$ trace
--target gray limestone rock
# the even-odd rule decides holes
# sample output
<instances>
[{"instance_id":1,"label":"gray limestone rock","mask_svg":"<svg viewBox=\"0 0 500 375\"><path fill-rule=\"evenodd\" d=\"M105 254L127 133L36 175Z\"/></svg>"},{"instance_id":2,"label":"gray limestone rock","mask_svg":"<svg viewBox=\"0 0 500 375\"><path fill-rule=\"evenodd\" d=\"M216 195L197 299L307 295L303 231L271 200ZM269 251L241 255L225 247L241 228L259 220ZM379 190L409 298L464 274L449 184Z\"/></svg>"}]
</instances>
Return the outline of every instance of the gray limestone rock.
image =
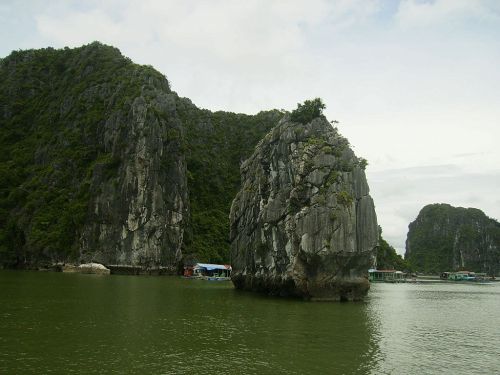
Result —
<instances>
[{"instance_id":1,"label":"gray limestone rock","mask_svg":"<svg viewBox=\"0 0 500 375\"><path fill-rule=\"evenodd\" d=\"M182 255L183 237L188 215L188 199L185 155L179 149L183 135L182 124L174 119L156 115L153 108L165 112L175 110L174 94L165 94L161 87L152 89L135 98L127 112L119 111L110 116L101 130L106 150L114 155L112 159L94 165L91 189L94 193L90 201L89 217L82 231L80 253L83 262L98 262L108 265L137 267L148 270L166 269L163 273L175 274ZM156 98L146 101L146 95Z\"/></svg>"},{"instance_id":2,"label":"gray limestone rock","mask_svg":"<svg viewBox=\"0 0 500 375\"><path fill-rule=\"evenodd\" d=\"M314 301L362 300L369 288L367 273L374 261L378 235L377 218L362 165L362 159L357 158L347 142L329 123L324 117L320 117L305 125L290 122L289 116L285 116L266 136L257 146L254 154L241 165L241 189L233 202L230 215L231 233L232 280L236 288L264 292L280 296L295 296Z\"/></svg>"}]
</instances>

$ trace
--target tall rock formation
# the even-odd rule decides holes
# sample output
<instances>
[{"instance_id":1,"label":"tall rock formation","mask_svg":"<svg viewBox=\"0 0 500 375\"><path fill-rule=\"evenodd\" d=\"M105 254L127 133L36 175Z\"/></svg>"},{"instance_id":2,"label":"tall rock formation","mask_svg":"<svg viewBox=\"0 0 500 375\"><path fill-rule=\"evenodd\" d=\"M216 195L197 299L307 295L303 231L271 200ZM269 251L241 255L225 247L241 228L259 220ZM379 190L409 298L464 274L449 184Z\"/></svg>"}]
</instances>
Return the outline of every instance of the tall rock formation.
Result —
<instances>
[{"instance_id":1,"label":"tall rock formation","mask_svg":"<svg viewBox=\"0 0 500 375\"><path fill-rule=\"evenodd\" d=\"M150 67L141 67L124 58L117 49L95 43L81 48L60 50L49 49L15 52L2 62L1 110L3 134L14 139L3 144L8 153L2 163L2 175L7 174L6 168L16 169L17 176L5 190L10 189L10 196L5 207L9 210L1 221L18 233L18 241L5 241L2 253L5 263L23 267L69 262L98 262L108 265L124 265L158 269L166 268L165 272L175 272L182 255L183 236L188 220L188 201L185 157L180 150L183 129L175 111L177 106L182 105L170 88L166 78ZM3 236L12 236L12 231L4 230Z\"/></svg>"},{"instance_id":2,"label":"tall rock formation","mask_svg":"<svg viewBox=\"0 0 500 375\"><path fill-rule=\"evenodd\" d=\"M158 82L162 87L155 87L154 83L148 88L143 88L141 95L130 101L130 105L124 110L120 109L112 113L98 125L97 129L104 152L112 154L108 162L114 164L111 171L105 163L98 163L93 167L90 191L98 193L90 195L88 217L80 233L81 242L80 249L83 260L103 263L109 265L133 265L148 269L169 267L181 261L184 232L188 219L188 204L186 160L184 155L179 149L183 129L180 122L163 115L175 109L175 97L168 89L166 81ZM150 77L143 72L137 75L143 85L147 85ZM151 115L154 111L162 113L156 116ZM165 158L171 158L173 162L167 162ZM175 272L175 268L168 271Z\"/></svg>"},{"instance_id":3,"label":"tall rock formation","mask_svg":"<svg viewBox=\"0 0 500 375\"><path fill-rule=\"evenodd\" d=\"M252 116L198 109L189 99L181 98L172 90L166 77L151 67L135 64L114 48L95 42L79 48L56 50L52 48L14 52L0 61L0 267L36 268L54 264L99 262L108 266L130 266L147 273L177 273L185 253L194 254L202 262L229 262L229 214L231 202L237 191L240 160L248 157L256 144L283 115L278 111L271 111Z\"/></svg>"},{"instance_id":4,"label":"tall rock formation","mask_svg":"<svg viewBox=\"0 0 500 375\"><path fill-rule=\"evenodd\" d=\"M264 292L281 296L295 296L314 301L360 300L365 296L369 288L367 272L374 262L378 236L377 219L363 168L365 161L356 157L346 140L321 116L306 124L292 122L287 114L259 143L254 154L241 165L241 188L231 207L231 234L232 280L236 288Z\"/></svg>"},{"instance_id":5,"label":"tall rock formation","mask_svg":"<svg viewBox=\"0 0 500 375\"><path fill-rule=\"evenodd\" d=\"M407 236L405 257L418 272L441 272L465 269L471 271L488 273L490 275L498 275L500 268L500 224L495 220L487 217L480 209L471 208L454 207L448 204L432 204L424 207L420 212L416 220L409 224L409 231Z\"/></svg>"}]
</instances>

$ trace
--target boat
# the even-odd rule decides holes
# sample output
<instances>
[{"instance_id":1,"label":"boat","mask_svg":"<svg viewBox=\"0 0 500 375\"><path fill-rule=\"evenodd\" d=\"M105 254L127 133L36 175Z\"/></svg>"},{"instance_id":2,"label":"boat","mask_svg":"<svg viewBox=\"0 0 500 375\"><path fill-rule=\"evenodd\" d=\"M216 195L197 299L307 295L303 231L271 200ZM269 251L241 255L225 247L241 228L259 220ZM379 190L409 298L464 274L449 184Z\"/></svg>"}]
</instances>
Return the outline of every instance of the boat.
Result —
<instances>
[{"instance_id":1,"label":"boat","mask_svg":"<svg viewBox=\"0 0 500 375\"><path fill-rule=\"evenodd\" d=\"M369 282L390 282L392 283L405 282L405 275L402 271L392 270L381 270L371 269L367 272L369 272Z\"/></svg>"},{"instance_id":2,"label":"boat","mask_svg":"<svg viewBox=\"0 0 500 375\"><path fill-rule=\"evenodd\" d=\"M456 272L442 272L440 275L440 279L447 281L466 281L481 282L485 282L496 281L494 276L488 277L487 273L478 273L470 271L460 271Z\"/></svg>"}]
</instances>

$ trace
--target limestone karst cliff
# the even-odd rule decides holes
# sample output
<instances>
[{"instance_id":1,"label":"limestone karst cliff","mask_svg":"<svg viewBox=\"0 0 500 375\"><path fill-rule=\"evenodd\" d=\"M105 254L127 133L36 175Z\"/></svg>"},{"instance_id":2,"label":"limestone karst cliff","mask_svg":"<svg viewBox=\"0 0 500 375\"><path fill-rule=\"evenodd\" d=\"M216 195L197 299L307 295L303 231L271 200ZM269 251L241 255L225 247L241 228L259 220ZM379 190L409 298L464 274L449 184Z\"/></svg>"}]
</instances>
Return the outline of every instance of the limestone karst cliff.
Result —
<instances>
[{"instance_id":1,"label":"limestone karst cliff","mask_svg":"<svg viewBox=\"0 0 500 375\"><path fill-rule=\"evenodd\" d=\"M416 270L423 272L441 272L465 269L471 271L488 273L490 275L498 275L500 268L500 224L495 220L487 217L480 209L472 208L454 207L448 204L431 204L424 207L414 221L410 223L406 243L405 259L409 260Z\"/></svg>"},{"instance_id":2,"label":"limestone karst cliff","mask_svg":"<svg viewBox=\"0 0 500 375\"><path fill-rule=\"evenodd\" d=\"M372 263L377 239L376 217L363 169L365 161L356 157L343 137L322 117L304 125L292 123L284 111L273 110L251 115L203 110L171 90L168 79L150 66L137 65L114 48L95 42L79 48L16 51L0 60L0 267L36 268L98 263L117 271L130 273L177 274L186 257L206 262L235 264L235 286L320 300L351 300L363 298L368 286L365 273ZM240 166L243 160L243 179L240 178Z\"/></svg>"},{"instance_id":3,"label":"limestone karst cliff","mask_svg":"<svg viewBox=\"0 0 500 375\"><path fill-rule=\"evenodd\" d=\"M231 212L231 229L232 281L237 288L264 292L280 296L297 296L307 300L324 301L359 300L365 296L369 288L367 272L374 262L378 233L376 214L364 172L364 160L356 157L345 138L340 135L322 115L305 124L293 122L287 114L259 143L254 154L241 165L241 188L232 205Z\"/></svg>"},{"instance_id":4,"label":"limestone karst cliff","mask_svg":"<svg viewBox=\"0 0 500 375\"><path fill-rule=\"evenodd\" d=\"M198 109L189 99L179 97L171 88L167 78L151 67L135 64L114 48L95 42L79 48L56 50L52 48L14 52L0 61L0 266L34 268L55 264L96 262L116 266L132 266L147 272L177 273L183 254L194 254L202 262L229 262L229 209L238 186L240 160L245 159L258 141L283 115L278 111L263 112L254 116Z\"/></svg>"}]
</instances>

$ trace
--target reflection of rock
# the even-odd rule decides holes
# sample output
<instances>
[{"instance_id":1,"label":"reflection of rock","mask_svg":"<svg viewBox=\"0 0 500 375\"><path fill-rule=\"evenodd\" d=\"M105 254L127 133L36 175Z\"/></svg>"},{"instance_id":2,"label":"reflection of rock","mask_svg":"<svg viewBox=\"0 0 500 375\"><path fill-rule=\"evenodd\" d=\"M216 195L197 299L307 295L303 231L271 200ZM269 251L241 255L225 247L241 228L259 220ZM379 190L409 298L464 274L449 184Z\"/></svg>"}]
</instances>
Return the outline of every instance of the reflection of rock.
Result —
<instances>
[{"instance_id":1,"label":"reflection of rock","mask_svg":"<svg viewBox=\"0 0 500 375\"><path fill-rule=\"evenodd\" d=\"M242 182L240 191L234 201L231 210L231 231L232 279L235 287L248 290L264 291L274 295L286 296L290 295L318 301L359 300L365 296L369 288L366 271L373 265L378 237L376 216L362 164L349 147L347 140L338 134L324 118L318 118L306 125L291 123L286 116L258 145L254 153L241 167Z\"/></svg>"},{"instance_id":2,"label":"reflection of rock","mask_svg":"<svg viewBox=\"0 0 500 375\"><path fill-rule=\"evenodd\" d=\"M95 274L110 274L110 270L101 264L95 263L85 263L87 264L82 264L78 266L71 266L69 265L65 266L61 266L61 268L62 272L69 273Z\"/></svg>"},{"instance_id":3,"label":"reflection of rock","mask_svg":"<svg viewBox=\"0 0 500 375\"><path fill-rule=\"evenodd\" d=\"M153 268L149 269L138 266L120 265L107 265L111 272L111 274L128 275L170 275L171 271L169 267L157 268Z\"/></svg>"}]
</instances>

